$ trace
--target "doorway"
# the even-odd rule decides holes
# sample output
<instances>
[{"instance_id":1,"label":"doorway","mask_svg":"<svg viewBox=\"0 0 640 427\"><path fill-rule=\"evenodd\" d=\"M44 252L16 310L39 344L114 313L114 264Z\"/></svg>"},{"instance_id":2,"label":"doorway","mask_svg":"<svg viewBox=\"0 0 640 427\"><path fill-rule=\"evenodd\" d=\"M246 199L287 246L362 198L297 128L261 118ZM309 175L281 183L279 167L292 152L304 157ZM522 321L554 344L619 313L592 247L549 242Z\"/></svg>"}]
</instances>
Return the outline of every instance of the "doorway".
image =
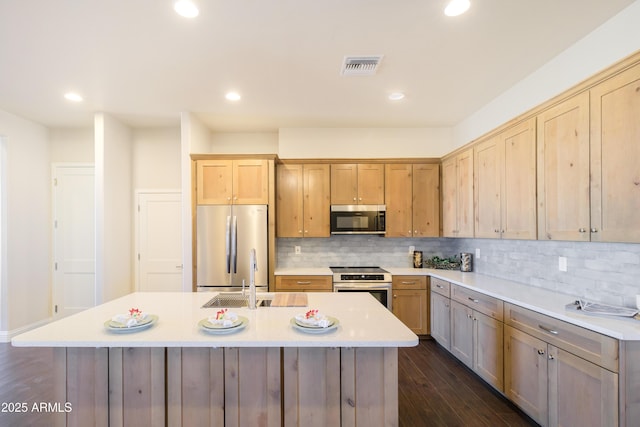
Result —
<instances>
[{"instance_id":1,"label":"doorway","mask_svg":"<svg viewBox=\"0 0 640 427\"><path fill-rule=\"evenodd\" d=\"M137 192L136 238L137 262L136 288L140 291L182 291L182 243L181 220L181 195L179 191L173 192Z\"/></svg>"},{"instance_id":2,"label":"doorway","mask_svg":"<svg viewBox=\"0 0 640 427\"><path fill-rule=\"evenodd\" d=\"M87 164L52 164L53 238L53 318L60 318L83 310L95 306L95 209L94 166Z\"/></svg>"}]
</instances>

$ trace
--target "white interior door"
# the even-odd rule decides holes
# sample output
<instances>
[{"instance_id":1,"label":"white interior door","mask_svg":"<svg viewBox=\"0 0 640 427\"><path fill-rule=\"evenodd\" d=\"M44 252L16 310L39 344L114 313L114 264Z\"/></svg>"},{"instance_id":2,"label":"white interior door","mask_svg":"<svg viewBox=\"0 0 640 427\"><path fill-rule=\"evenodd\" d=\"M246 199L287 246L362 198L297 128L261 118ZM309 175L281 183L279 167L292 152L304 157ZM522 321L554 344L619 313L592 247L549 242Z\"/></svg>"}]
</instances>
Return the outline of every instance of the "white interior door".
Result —
<instances>
[{"instance_id":1,"label":"white interior door","mask_svg":"<svg viewBox=\"0 0 640 427\"><path fill-rule=\"evenodd\" d=\"M53 228L54 252L53 317L62 317L78 312L95 305L95 230L94 167L87 165L57 165L52 166L53 184Z\"/></svg>"},{"instance_id":2,"label":"white interior door","mask_svg":"<svg viewBox=\"0 0 640 427\"><path fill-rule=\"evenodd\" d=\"M137 220L138 240L138 291L182 291L182 257L181 210L181 196L179 192L171 193L138 193L138 211Z\"/></svg>"}]
</instances>

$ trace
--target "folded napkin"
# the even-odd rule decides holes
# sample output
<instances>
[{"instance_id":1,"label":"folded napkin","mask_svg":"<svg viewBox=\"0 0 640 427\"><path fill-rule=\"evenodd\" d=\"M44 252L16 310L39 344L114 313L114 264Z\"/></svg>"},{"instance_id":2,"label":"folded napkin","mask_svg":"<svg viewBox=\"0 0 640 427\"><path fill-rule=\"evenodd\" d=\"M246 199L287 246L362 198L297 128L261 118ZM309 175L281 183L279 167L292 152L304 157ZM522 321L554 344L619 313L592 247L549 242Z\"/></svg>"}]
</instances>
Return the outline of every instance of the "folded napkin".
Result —
<instances>
[{"instance_id":1,"label":"folded napkin","mask_svg":"<svg viewBox=\"0 0 640 427\"><path fill-rule=\"evenodd\" d=\"M330 326L331 322L325 315L321 314L316 309L310 310L303 314L299 314L295 316L295 320L299 323L308 326L325 328Z\"/></svg>"},{"instance_id":2,"label":"folded napkin","mask_svg":"<svg viewBox=\"0 0 640 427\"><path fill-rule=\"evenodd\" d=\"M207 319L209 323L225 327L229 327L233 325L233 323L237 321L238 317L236 313L230 312L226 309L222 309L217 312L215 316L211 316Z\"/></svg>"},{"instance_id":3,"label":"folded napkin","mask_svg":"<svg viewBox=\"0 0 640 427\"><path fill-rule=\"evenodd\" d=\"M118 314L112 317L112 321L117 322L123 324L127 327L135 326L141 323L147 319L148 315L137 309L133 308L130 309L128 314Z\"/></svg>"}]
</instances>

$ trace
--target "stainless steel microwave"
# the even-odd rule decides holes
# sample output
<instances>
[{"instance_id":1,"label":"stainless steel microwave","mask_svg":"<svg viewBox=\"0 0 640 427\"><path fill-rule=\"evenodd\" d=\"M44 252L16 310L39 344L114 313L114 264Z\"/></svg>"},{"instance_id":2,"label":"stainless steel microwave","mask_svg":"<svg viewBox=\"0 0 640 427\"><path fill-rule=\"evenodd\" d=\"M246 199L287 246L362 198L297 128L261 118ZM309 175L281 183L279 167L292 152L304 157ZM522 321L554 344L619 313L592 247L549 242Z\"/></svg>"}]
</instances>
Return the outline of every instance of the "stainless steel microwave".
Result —
<instances>
[{"instance_id":1,"label":"stainless steel microwave","mask_svg":"<svg viewBox=\"0 0 640 427\"><path fill-rule=\"evenodd\" d=\"M386 205L332 205L330 214L331 234L377 234L384 235L386 231L385 227Z\"/></svg>"}]
</instances>

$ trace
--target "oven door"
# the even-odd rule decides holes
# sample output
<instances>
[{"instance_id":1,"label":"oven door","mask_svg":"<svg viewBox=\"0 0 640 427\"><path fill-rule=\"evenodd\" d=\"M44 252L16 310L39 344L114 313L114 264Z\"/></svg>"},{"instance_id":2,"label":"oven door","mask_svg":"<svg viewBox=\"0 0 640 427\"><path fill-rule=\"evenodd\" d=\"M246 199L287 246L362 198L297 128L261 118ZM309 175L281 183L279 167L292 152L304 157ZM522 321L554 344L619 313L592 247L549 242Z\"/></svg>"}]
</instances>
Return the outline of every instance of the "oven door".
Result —
<instances>
[{"instance_id":1,"label":"oven door","mask_svg":"<svg viewBox=\"0 0 640 427\"><path fill-rule=\"evenodd\" d=\"M384 284L372 282L373 283L334 283L333 288L334 292L368 292L382 304L391 311L392 309L392 288L390 283L384 283Z\"/></svg>"}]
</instances>

